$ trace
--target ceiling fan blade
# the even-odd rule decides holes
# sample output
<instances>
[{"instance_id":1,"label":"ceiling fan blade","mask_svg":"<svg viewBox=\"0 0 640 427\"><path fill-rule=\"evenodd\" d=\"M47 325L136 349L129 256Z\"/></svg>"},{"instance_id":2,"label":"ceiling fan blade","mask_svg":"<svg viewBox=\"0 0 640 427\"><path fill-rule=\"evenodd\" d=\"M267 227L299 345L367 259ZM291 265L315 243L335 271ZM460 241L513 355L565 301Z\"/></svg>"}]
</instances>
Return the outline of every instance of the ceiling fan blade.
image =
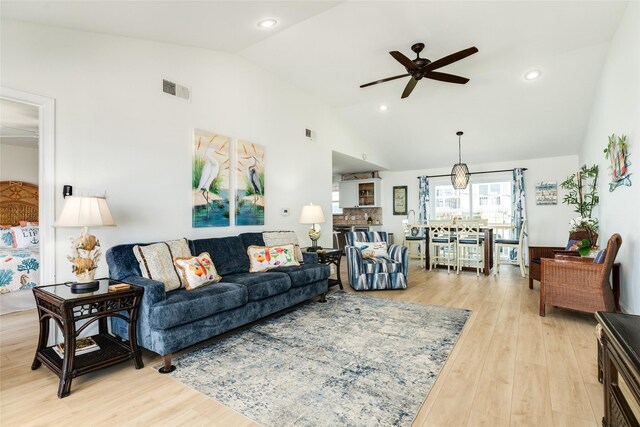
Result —
<instances>
[{"instance_id":1,"label":"ceiling fan blade","mask_svg":"<svg viewBox=\"0 0 640 427\"><path fill-rule=\"evenodd\" d=\"M425 71L430 71L435 69L440 68L467 57L478 52L478 50L476 47L472 47L444 57L431 63L424 68Z\"/></svg>"},{"instance_id":2,"label":"ceiling fan blade","mask_svg":"<svg viewBox=\"0 0 640 427\"><path fill-rule=\"evenodd\" d=\"M361 85L360 88L362 88L381 83L385 82L404 77L411 75L407 73L408 74L404 74L391 77L379 80L365 84Z\"/></svg>"},{"instance_id":3,"label":"ceiling fan blade","mask_svg":"<svg viewBox=\"0 0 640 427\"><path fill-rule=\"evenodd\" d=\"M403 99L409 96L415 87L417 83L417 80L412 77L407 84L402 94L401 98Z\"/></svg>"},{"instance_id":4,"label":"ceiling fan blade","mask_svg":"<svg viewBox=\"0 0 640 427\"><path fill-rule=\"evenodd\" d=\"M467 78L450 74L438 72L432 72L434 71L426 73L425 77L430 79L437 80L445 82L461 84L465 84L470 80Z\"/></svg>"},{"instance_id":5,"label":"ceiling fan blade","mask_svg":"<svg viewBox=\"0 0 640 427\"><path fill-rule=\"evenodd\" d=\"M417 70L418 68L416 64L410 59L398 51L390 51L389 53L399 62L403 65L409 70Z\"/></svg>"}]
</instances>

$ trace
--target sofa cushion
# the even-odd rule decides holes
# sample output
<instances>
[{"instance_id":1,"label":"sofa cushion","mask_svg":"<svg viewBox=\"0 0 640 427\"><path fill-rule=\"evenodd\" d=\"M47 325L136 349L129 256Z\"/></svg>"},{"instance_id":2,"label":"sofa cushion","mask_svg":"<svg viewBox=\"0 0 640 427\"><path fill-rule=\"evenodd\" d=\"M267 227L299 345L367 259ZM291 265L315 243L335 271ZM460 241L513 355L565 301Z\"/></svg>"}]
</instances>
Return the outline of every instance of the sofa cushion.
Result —
<instances>
[{"instance_id":1,"label":"sofa cushion","mask_svg":"<svg viewBox=\"0 0 640 427\"><path fill-rule=\"evenodd\" d=\"M245 233L242 233L239 235L246 250L250 246L265 246L265 242L263 238L263 233L259 232L249 232Z\"/></svg>"},{"instance_id":2,"label":"sofa cushion","mask_svg":"<svg viewBox=\"0 0 640 427\"><path fill-rule=\"evenodd\" d=\"M224 277L224 281L243 285L247 288L248 296L248 301L256 301L285 292L291 288L291 281L288 275L280 272L261 272L259 273L241 273L231 274Z\"/></svg>"},{"instance_id":3,"label":"sofa cushion","mask_svg":"<svg viewBox=\"0 0 640 427\"><path fill-rule=\"evenodd\" d=\"M291 288L296 288L304 286L314 282L327 279L330 274L330 268L328 265L320 264L304 264L297 266L283 267L276 270L270 270L270 272L286 273L290 278L291 282Z\"/></svg>"},{"instance_id":4,"label":"sofa cushion","mask_svg":"<svg viewBox=\"0 0 640 427\"><path fill-rule=\"evenodd\" d=\"M211 286L207 286L189 291L182 289L167 293L166 299L151 306L149 312L149 323L151 328L164 330L181 325L241 306L248 302L247 287L232 283L221 282Z\"/></svg>"},{"instance_id":5,"label":"sofa cushion","mask_svg":"<svg viewBox=\"0 0 640 427\"><path fill-rule=\"evenodd\" d=\"M370 257L363 260L364 269L365 273L391 273L402 272L402 263L398 261L393 260L387 257Z\"/></svg>"},{"instance_id":6,"label":"sofa cushion","mask_svg":"<svg viewBox=\"0 0 640 427\"><path fill-rule=\"evenodd\" d=\"M199 254L206 251L210 254L217 271L225 280L225 275L229 274L249 272L249 260L244 246L242 240L239 236L232 236L230 237L200 239L191 241L190 243L192 254Z\"/></svg>"}]
</instances>

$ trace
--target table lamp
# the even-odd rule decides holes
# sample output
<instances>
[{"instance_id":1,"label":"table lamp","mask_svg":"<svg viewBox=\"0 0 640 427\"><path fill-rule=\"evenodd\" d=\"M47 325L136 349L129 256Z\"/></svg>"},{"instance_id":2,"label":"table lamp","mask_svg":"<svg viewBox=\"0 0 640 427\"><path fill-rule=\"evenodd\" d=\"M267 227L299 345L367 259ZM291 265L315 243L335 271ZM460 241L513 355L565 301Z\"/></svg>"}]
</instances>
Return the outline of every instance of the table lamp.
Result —
<instances>
[{"instance_id":1,"label":"table lamp","mask_svg":"<svg viewBox=\"0 0 640 427\"><path fill-rule=\"evenodd\" d=\"M101 256L100 245L96 237L88 233L88 227L101 226L116 226L108 206L105 197L89 197L67 196L61 213L55 224L56 227L83 227L80 237L70 237L71 243L71 253L67 258L72 264L72 272L77 276L77 283L71 284L71 290L90 292L98 288L99 282L94 280L96 270Z\"/></svg>"},{"instance_id":2,"label":"table lamp","mask_svg":"<svg viewBox=\"0 0 640 427\"><path fill-rule=\"evenodd\" d=\"M306 250L310 251L316 251L323 248L318 246L317 242L321 234L321 229L319 224L326 222L321 206L311 204L303 206L299 222L303 224L311 224L308 234L312 242L312 246Z\"/></svg>"}]
</instances>

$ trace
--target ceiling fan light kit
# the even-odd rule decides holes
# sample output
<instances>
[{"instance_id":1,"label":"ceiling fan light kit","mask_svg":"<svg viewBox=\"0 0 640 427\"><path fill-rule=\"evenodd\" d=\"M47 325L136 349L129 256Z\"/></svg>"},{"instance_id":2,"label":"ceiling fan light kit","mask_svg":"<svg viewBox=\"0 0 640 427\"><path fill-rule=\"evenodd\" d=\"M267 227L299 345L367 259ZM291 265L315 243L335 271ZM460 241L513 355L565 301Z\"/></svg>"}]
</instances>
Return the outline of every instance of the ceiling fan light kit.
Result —
<instances>
[{"instance_id":1,"label":"ceiling fan light kit","mask_svg":"<svg viewBox=\"0 0 640 427\"><path fill-rule=\"evenodd\" d=\"M462 131L458 131L456 134L459 138L459 162L454 165L451 172L451 181L454 189L465 189L468 185L470 174L467 164L461 162L461 137L464 133Z\"/></svg>"},{"instance_id":2,"label":"ceiling fan light kit","mask_svg":"<svg viewBox=\"0 0 640 427\"><path fill-rule=\"evenodd\" d=\"M402 94L401 98L405 98L409 96L417 84L418 81L424 78L459 84L466 84L469 80L468 78L440 72L433 71L458 61L478 52L477 47L471 47L447 56L433 62L428 59L420 57L420 53L426 46L422 43L416 43L411 47L412 51L416 53L416 57L413 61L398 51L392 51L388 53L405 67L407 73L387 78L364 84L360 86L362 88L409 76L411 76Z\"/></svg>"}]
</instances>

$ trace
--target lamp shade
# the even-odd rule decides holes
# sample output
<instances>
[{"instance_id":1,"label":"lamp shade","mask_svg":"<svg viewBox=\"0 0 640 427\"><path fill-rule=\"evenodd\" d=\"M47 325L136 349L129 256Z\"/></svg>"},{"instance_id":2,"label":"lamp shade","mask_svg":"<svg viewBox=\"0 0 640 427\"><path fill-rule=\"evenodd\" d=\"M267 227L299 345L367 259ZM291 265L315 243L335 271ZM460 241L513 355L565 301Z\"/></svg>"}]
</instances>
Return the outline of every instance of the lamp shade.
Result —
<instances>
[{"instance_id":1,"label":"lamp shade","mask_svg":"<svg viewBox=\"0 0 640 427\"><path fill-rule=\"evenodd\" d=\"M323 212L321 206L317 205L310 204L303 206L299 222L303 224L315 224L324 223L326 220Z\"/></svg>"},{"instance_id":2,"label":"lamp shade","mask_svg":"<svg viewBox=\"0 0 640 427\"><path fill-rule=\"evenodd\" d=\"M453 166L451 173L451 181L454 189L465 189L468 185L470 173L468 168L466 164L462 163L458 163Z\"/></svg>"},{"instance_id":3,"label":"lamp shade","mask_svg":"<svg viewBox=\"0 0 640 427\"><path fill-rule=\"evenodd\" d=\"M89 197L67 196L61 213L55 224L56 227L83 227L106 226L116 226L115 222L112 216L105 198L103 197Z\"/></svg>"}]
</instances>

